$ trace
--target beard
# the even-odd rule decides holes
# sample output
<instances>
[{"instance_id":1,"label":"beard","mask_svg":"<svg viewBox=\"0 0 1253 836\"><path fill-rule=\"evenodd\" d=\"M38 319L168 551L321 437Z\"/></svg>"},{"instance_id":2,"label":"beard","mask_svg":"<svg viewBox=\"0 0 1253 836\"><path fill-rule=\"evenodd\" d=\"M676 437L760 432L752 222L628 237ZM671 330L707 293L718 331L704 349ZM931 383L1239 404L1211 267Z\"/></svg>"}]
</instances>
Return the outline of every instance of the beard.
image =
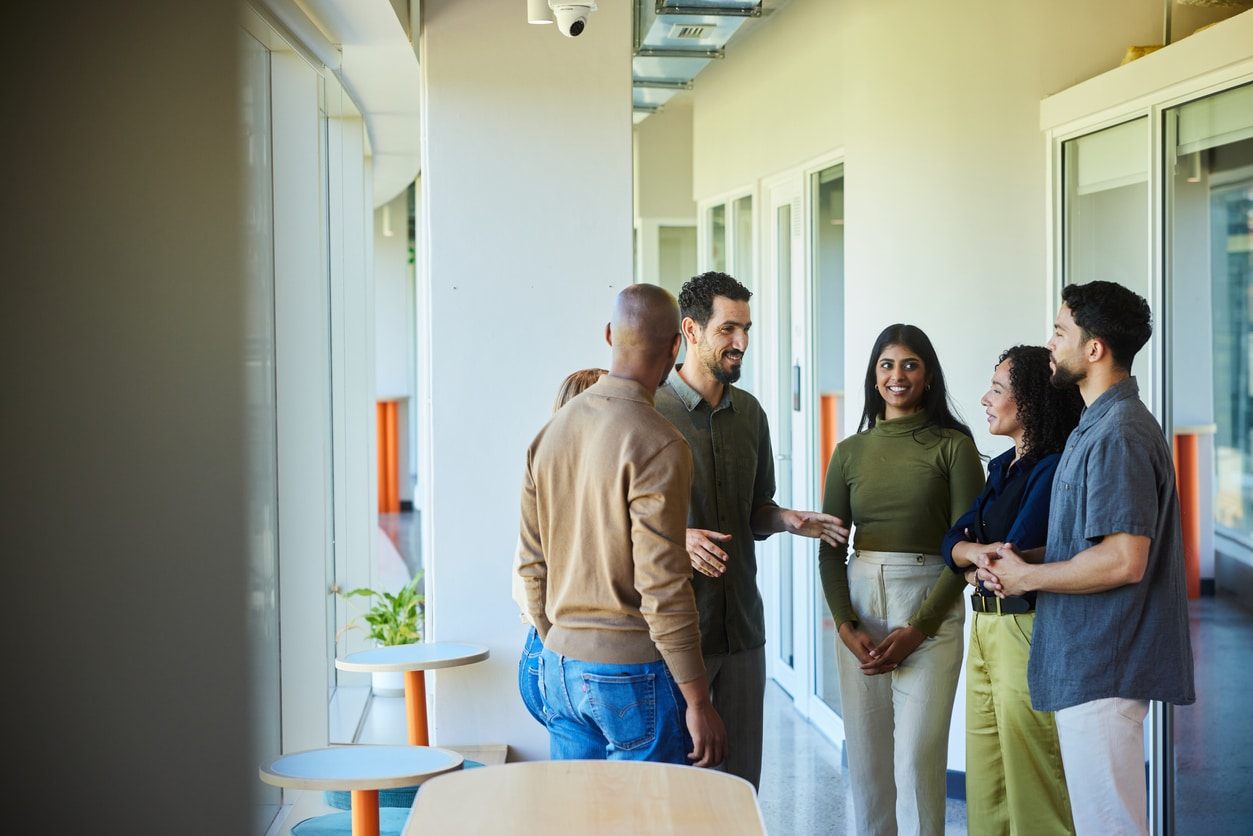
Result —
<instances>
[{"instance_id":1,"label":"beard","mask_svg":"<svg viewBox=\"0 0 1253 836\"><path fill-rule=\"evenodd\" d=\"M1084 379L1085 375L1061 365L1057 365L1054 370L1050 378L1050 382L1053 387L1059 389L1063 389L1075 387Z\"/></svg>"},{"instance_id":2,"label":"beard","mask_svg":"<svg viewBox=\"0 0 1253 836\"><path fill-rule=\"evenodd\" d=\"M735 365L729 371L719 366L715 366L710 369L716 380L723 385L728 385L737 382L741 376L741 365Z\"/></svg>"},{"instance_id":3,"label":"beard","mask_svg":"<svg viewBox=\"0 0 1253 836\"><path fill-rule=\"evenodd\" d=\"M714 355L713 349L702 346L700 352L700 359L702 363L709 372L720 384L727 385L737 382L741 376L742 367L738 362L729 369L724 368L720 358ZM737 359L742 360L742 353L733 355Z\"/></svg>"}]
</instances>

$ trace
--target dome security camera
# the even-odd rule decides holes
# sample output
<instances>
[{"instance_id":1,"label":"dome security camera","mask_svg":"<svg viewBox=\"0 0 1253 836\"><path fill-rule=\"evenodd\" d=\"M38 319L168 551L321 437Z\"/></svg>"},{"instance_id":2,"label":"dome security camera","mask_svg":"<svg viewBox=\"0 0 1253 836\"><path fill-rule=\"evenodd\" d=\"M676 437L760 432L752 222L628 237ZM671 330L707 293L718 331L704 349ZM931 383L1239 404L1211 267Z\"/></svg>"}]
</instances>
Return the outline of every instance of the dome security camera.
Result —
<instances>
[{"instance_id":1,"label":"dome security camera","mask_svg":"<svg viewBox=\"0 0 1253 836\"><path fill-rule=\"evenodd\" d=\"M549 5L554 15L560 32L567 37L576 37L582 33L586 27L588 15L597 9L595 2L577 3L558 2L558 0L549 0Z\"/></svg>"}]
</instances>

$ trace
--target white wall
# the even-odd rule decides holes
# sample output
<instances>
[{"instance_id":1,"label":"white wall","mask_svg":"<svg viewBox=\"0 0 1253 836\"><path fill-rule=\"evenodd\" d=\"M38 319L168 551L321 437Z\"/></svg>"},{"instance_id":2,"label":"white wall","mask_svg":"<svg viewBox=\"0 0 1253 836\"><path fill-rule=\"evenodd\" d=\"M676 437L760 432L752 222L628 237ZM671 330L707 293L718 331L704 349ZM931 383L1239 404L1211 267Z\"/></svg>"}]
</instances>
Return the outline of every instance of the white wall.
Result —
<instances>
[{"instance_id":1,"label":"white wall","mask_svg":"<svg viewBox=\"0 0 1253 836\"><path fill-rule=\"evenodd\" d=\"M510 568L517 537L519 500L526 447L548 416L558 383L575 368L609 364L603 332L616 293L632 281L631 14L627 3L602 3L582 36L567 40L552 26L528 26L521 0L429 0L423 3L423 225L418 305L421 367L420 493L428 574L428 624L432 640L478 642L491 648L489 661L435 672L433 739L439 744L507 742L524 759L547 758L547 733L527 715L517 691L516 668L525 632L510 594Z\"/></svg>"},{"instance_id":2,"label":"white wall","mask_svg":"<svg viewBox=\"0 0 1253 836\"><path fill-rule=\"evenodd\" d=\"M660 113L650 115L635 127L637 192L635 200L635 216L647 218L691 218L695 223L696 207L692 192L692 103L690 93L680 93L673 96Z\"/></svg>"}]
</instances>

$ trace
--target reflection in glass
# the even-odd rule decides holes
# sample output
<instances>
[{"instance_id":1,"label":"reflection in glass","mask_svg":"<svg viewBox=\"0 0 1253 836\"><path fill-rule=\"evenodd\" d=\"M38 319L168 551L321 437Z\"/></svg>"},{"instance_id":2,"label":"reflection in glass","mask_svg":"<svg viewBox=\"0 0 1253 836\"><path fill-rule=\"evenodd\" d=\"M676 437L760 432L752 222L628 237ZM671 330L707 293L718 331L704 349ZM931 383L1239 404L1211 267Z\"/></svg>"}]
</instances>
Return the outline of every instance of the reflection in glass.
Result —
<instances>
[{"instance_id":1,"label":"reflection in glass","mask_svg":"<svg viewBox=\"0 0 1253 836\"><path fill-rule=\"evenodd\" d=\"M1253 85L1246 85L1167 110L1164 118L1167 269L1170 304L1163 318L1170 337L1169 388L1176 442L1197 454L1179 458L1178 464L1194 464L1199 478L1179 480L1185 538L1197 531L1186 547L1192 584L1190 605L1196 671L1197 703L1173 711L1174 817L1178 832L1221 832L1253 813L1253 801L1230 792L1232 776L1253 773L1253 755L1247 746L1233 742L1231 719L1244 715L1250 677L1222 662L1216 646L1246 649L1253 641L1253 622L1246 613L1253 604L1248 585L1239 579L1253 572L1253 207ZM1204 594L1204 578L1210 578L1213 595Z\"/></svg>"},{"instance_id":2,"label":"reflection in glass","mask_svg":"<svg viewBox=\"0 0 1253 836\"><path fill-rule=\"evenodd\" d=\"M274 256L270 97L270 52L249 34L240 34L240 47L242 199L243 278L245 282L244 341L248 494L246 501L248 549L248 628L251 668L250 692L253 703L253 738L258 760L281 752L279 661L276 423ZM282 798L278 788L257 788L262 805L258 812L261 829L274 817Z\"/></svg>"},{"instance_id":3,"label":"reflection in glass","mask_svg":"<svg viewBox=\"0 0 1253 836\"><path fill-rule=\"evenodd\" d=\"M726 272L726 257L727 253L726 242L727 237L726 218L726 204L720 204L710 208L710 250L709 257L712 271Z\"/></svg>"},{"instance_id":4,"label":"reflection in glass","mask_svg":"<svg viewBox=\"0 0 1253 836\"><path fill-rule=\"evenodd\" d=\"M753 288L755 278L754 274L752 200L751 196L743 196L733 201L734 245L734 274L736 279L747 287Z\"/></svg>"},{"instance_id":5,"label":"reflection in glass","mask_svg":"<svg viewBox=\"0 0 1253 836\"><path fill-rule=\"evenodd\" d=\"M752 197L747 195L736 199L730 204L732 213L729 245L733 258L729 265L730 272L739 282L755 292L754 247L752 205ZM750 392L756 392L756 376L755 363L756 351L747 351L742 362L742 376L738 385Z\"/></svg>"}]
</instances>

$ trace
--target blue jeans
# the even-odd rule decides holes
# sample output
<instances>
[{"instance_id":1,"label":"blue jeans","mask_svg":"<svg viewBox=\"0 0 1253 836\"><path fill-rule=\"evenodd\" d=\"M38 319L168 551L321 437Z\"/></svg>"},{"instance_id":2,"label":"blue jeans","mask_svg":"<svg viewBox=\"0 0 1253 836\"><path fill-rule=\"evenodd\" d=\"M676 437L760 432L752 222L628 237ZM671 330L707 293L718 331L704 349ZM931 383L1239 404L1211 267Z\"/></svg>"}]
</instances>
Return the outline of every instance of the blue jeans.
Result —
<instances>
[{"instance_id":1,"label":"blue jeans","mask_svg":"<svg viewBox=\"0 0 1253 836\"><path fill-rule=\"evenodd\" d=\"M545 648L540 657L540 682L550 735L550 758L568 759L644 760L688 765L687 755L694 748L686 726L686 702L663 661L640 664L620 665L585 662L561 656Z\"/></svg>"},{"instance_id":2,"label":"blue jeans","mask_svg":"<svg viewBox=\"0 0 1253 836\"><path fill-rule=\"evenodd\" d=\"M533 717L543 725L547 724L539 681L539 657L544 648L535 626L530 626L518 666L518 688L524 704Z\"/></svg>"}]
</instances>

